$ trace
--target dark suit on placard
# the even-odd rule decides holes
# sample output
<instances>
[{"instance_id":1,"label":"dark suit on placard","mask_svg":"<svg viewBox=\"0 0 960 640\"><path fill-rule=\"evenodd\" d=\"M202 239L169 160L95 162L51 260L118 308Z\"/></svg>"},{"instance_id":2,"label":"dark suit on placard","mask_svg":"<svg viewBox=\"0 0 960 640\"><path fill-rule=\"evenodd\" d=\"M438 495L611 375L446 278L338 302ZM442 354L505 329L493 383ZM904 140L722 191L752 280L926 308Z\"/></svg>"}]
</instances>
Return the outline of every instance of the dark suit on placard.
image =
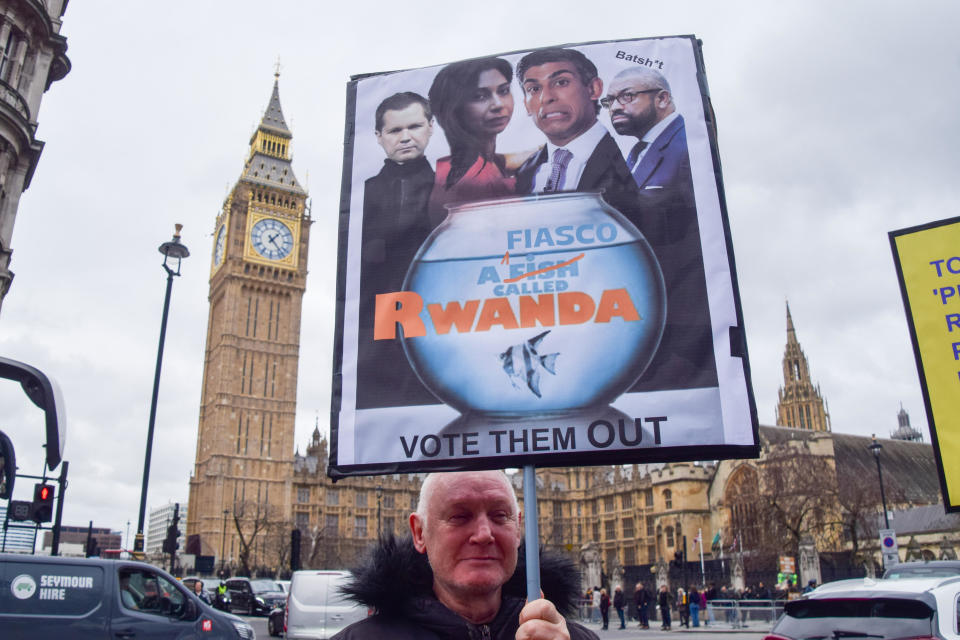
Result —
<instances>
[{"instance_id":1,"label":"dark suit on placard","mask_svg":"<svg viewBox=\"0 0 960 640\"><path fill-rule=\"evenodd\" d=\"M638 202L638 189L625 163L619 148L611 135L607 133L601 139L588 159L575 191L602 191L605 200L630 218L630 210L635 214ZM538 167L547 162L548 152L545 144L517 170L517 194L532 194Z\"/></svg>"},{"instance_id":2,"label":"dark suit on placard","mask_svg":"<svg viewBox=\"0 0 960 640\"><path fill-rule=\"evenodd\" d=\"M637 226L652 245L663 270L667 292L668 308L667 326L658 353L634 390L646 390L654 378L683 379L683 387L701 387L717 385L712 338L698 220L683 118L679 114L650 144L644 156L633 170L642 215Z\"/></svg>"},{"instance_id":3,"label":"dark suit on placard","mask_svg":"<svg viewBox=\"0 0 960 640\"><path fill-rule=\"evenodd\" d=\"M669 175L669 166L677 165L674 175L686 175L688 197L675 201L676 191L655 189L643 190L629 170L617 144L609 133L602 138L589 157L575 191L602 191L603 199L620 211L637 227L651 245L662 268L667 294L667 324L654 360L630 391L716 386L717 379L702 257L685 140L685 135L671 144L661 145L661 138L676 127L668 127L649 149L647 156L659 148L650 159L652 168L645 184L651 186L660 183L652 181L661 175ZM521 166L517 174L517 193L532 194L538 167L547 162L548 149L544 146ZM682 139L682 154L675 150ZM680 131L684 125L678 116Z\"/></svg>"},{"instance_id":4,"label":"dark suit on placard","mask_svg":"<svg viewBox=\"0 0 960 640\"><path fill-rule=\"evenodd\" d=\"M358 409L403 405L434 404L437 400L420 382L408 362L399 338L384 340L373 340L376 295L401 290L406 273L420 246L433 229L427 214L428 203L434 184L436 174L425 157L400 164L387 158L380 172L365 181L363 205L357 375L362 384L358 384L356 401Z\"/></svg>"}]
</instances>

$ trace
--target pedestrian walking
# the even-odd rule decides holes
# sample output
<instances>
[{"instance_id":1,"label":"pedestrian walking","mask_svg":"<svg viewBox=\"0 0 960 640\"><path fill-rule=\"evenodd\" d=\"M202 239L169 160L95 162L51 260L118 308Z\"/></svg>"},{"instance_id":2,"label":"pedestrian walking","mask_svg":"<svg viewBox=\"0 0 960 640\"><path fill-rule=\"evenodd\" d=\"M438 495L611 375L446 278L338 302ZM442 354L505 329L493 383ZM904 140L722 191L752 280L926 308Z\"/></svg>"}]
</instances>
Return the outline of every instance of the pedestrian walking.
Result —
<instances>
[{"instance_id":1,"label":"pedestrian walking","mask_svg":"<svg viewBox=\"0 0 960 640\"><path fill-rule=\"evenodd\" d=\"M599 607L602 620L602 630L608 630L609 620L609 610L611 603L611 601L605 589L600 589L600 596Z\"/></svg>"},{"instance_id":2,"label":"pedestrian walking","mask_svg":"<svg viewBox=\"0 0 960 640\"><path fill-rule=\"evenodd\" d=\"M679 620L679 626L689 628L689 603L686 592L681 586L677 591L677 598L676 598Z\"/></svg>"},{"instance_id":3,"label":"pedestrian walking","mask_svg":"<svg viewBox=\"0 0 960 640\"><path fill-rule=\"evenodd\" d=\"M625 620L624 615L625 599L621 587L617 585L614 593L613 604L617 612L620 622L619 629L625 629Z\"/></svg>"},{"instance_id":4,"label":"pedestrian walking","mask_svg":"<svg viewBox=\"0 0 960 640\"><path fill-rule=\"evenodd\" d=\"M640 628L645 629L649 629L649 606L651 599L651 594L646 589L642 582L638 582L635 588L635 592L634 596Z\"/></svg>"},{"instance_id":5,"label":"pedestrian walking","mask_svg":"<svg viewBox=\"0 0 960 640\"><path fill-rule=\"evenodd\" d=\"M701 594L695 587L691 587L688 593L689 611L690 620L692 621L692 626L696 628L700 626L699 621L701 598Z\"/></svg>"},{"instance_id":6,"label":"pedestrian walking","mask_svg":"<svg viewBox=\"0 0 960 640\"><path fill-rule=\"evenodd\" d=\"M673 596L669 591L665 584L660 586L660 591L658 595L658 603L660 610L662 623L661 630L671 630L671 608L674 600Z\"/></svg>"}]
</instances>

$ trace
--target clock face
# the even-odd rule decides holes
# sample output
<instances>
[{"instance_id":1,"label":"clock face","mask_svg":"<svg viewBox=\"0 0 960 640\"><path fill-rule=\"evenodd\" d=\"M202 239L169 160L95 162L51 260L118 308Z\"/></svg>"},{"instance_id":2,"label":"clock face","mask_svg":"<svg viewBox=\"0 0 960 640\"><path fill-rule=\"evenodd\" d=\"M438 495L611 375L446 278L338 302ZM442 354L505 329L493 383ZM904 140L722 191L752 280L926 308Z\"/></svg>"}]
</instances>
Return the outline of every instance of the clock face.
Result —
<instances>
[{"instance_id":1,"label":"clock face","mask_svg":"<svg viewBox=\"0 0 960 640\"><path fill-rule=\"evenodd\" d=\"M280 260L289 255L293 248L293 235L289 227L279 220L271 218L266 218L254 223L251 232L251 240L253 248L264 258L272 260Z\"/></svg>"},{"instance_id":2,"label":"clock face","mask_svg":"<svg viewBox=\"0 0 960 640\"><path fill-rule=\"evenodd\" d=\"M221 225L218 230L216 235L214 253L214 265L219 266L223 261L225 249L225 242L226 230L225 225Z\"/></svg>"}]
</instances>

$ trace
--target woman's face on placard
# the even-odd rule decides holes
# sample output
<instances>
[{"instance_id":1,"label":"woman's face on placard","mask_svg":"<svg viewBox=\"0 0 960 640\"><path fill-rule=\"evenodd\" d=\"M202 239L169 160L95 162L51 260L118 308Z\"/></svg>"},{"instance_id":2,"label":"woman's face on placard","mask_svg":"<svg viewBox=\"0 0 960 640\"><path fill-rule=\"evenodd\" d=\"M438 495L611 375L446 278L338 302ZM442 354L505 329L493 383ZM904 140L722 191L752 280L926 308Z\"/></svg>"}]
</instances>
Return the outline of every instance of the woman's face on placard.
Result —
<instances>
[{"instance_id":1,"label":"woman's face on placard","mask_svg":"<svg viewBox=\"0 0 960 640\"><path fill-rule=\"evenodd\" d=\"M475 91L462 106L461 110L464 127L479 137L495 136L503 131L508 125L514 111L514 101L511 91L510 81L497 69L489 69L480 73Z\"/></svg>"}]
</instances>

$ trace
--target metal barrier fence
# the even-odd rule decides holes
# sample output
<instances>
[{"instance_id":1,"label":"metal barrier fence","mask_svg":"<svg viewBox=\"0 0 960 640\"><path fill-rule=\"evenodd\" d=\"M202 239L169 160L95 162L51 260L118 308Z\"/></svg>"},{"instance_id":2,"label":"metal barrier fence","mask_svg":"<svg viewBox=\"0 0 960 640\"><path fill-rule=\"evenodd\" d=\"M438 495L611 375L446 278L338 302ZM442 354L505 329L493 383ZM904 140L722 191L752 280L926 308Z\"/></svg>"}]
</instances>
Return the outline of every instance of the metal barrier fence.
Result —
<instances>
[{"instance_id":1,"label":"metal barrier fence","mask_svg":"<svg viewBox=\"0 0 960 640\"><path fill-rule=\"evenodd\" d=\"M723 600L715 599L707 602L707 615L709 622L732 626L734 628L761 627L770 628L783 612L784 600Z\"/></svg>"},{"instance_id":2,"label":"metal barrier fence","mask_svg":"<svg viewBox=\"0 0 960 640\"><path fill-rule=\"evenodd\" d=\"M701 623L739 629L752 628L770 628L783 612L784 600L757 599L753 600L727 600L715 599L707 602L706 610L700 609ZM591 622L600 620L599 608L586 599L580 599L578 616L581 621ZM652 605L648 608L650 620L660 620L660 612L658 607ZM673 627L679 625L680 617L675 607L671 613ZM611 606L611 616L615 616L615 610Z\"/></svg>"}]
</instances>

